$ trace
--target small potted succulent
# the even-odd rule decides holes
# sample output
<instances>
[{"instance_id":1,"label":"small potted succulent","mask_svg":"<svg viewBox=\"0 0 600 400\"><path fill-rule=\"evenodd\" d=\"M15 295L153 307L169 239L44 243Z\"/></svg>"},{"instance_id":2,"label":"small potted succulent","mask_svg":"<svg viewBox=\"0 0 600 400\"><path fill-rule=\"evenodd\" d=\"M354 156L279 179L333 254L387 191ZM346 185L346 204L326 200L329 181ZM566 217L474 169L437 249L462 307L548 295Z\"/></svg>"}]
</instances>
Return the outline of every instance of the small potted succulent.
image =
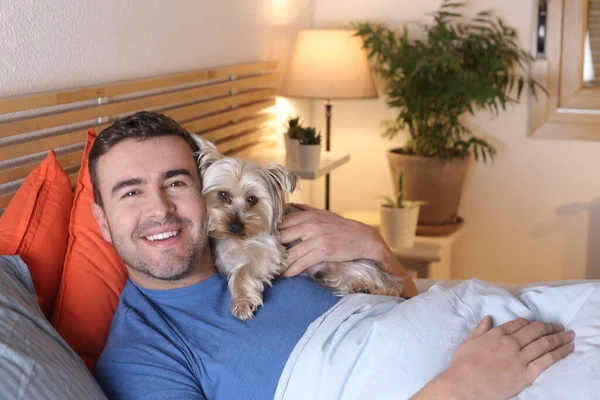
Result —
<instances>
[{"instance_id":1,"label":"small potted succulent","mask_svg":"<svg viewBox=\"0 0 600 400\"><path fill-rule=\"evenodd\" d=\"M320 163L321 145L321 136L314 127L306 127L301 130L299 141L299 164L300 168L309 170L318 168Z\"/></svg>"},{"instance_id":2,"label":"small potted succulent","mask_svg":"<svg viewBox=\"0 0 600 400\"><path fill-rule=\"evenodd\" d=\"M395 200L389 197L383 197L386 202L380 206L380 229L382 236L391 248L404 248L413 246L416 235L420 206L427 204L425 201L413 201L405 200L404 187L404 173L399 173L397 190L398 194Z\"/></svg>"},{"instance_id":3,"label":"small potted succulent","mask_svg":"<svg viewBox=\"0 0 600 400\"><path fill-rule=\"evenodd\" d=\"M287 126L285 126L286 130L284 134L284 140L286 152L286 158L293 162L298 162L299 156L299 140L303 129L300 123L300 117L289 117L287 121Z\"/></svg>"}]
</instances>

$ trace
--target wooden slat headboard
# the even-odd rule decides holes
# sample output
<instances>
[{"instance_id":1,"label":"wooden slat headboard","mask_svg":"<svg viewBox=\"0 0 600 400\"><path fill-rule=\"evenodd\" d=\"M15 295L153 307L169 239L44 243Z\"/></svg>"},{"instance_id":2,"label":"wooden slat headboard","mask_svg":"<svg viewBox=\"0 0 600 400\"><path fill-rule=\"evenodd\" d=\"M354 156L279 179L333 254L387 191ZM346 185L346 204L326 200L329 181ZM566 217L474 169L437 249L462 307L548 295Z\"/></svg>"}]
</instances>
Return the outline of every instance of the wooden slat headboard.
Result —
<instances>
[{"instance_id":1,"label":"wooden slat headboard","mask_svg":"<svg viewBox=\"0 0 600 400\"><path fill-rule=\"evenodd\" d=\"M241 154L261 150L275 145L274 136L276 132L275 115L268 109L275 105L277 64L273 62L257 62L246 64L206 69L171 75L105 84L97 86L8 98L0 98L0 214L6 206L24 179L53 148L56 153L58 160L69 176L72 183L76 181L87 129L93 126L98 133L116 119L141 110L157 111L175 119L187 130L215 143L221 152L228 154Z\"/></svg>"}]
</instances>

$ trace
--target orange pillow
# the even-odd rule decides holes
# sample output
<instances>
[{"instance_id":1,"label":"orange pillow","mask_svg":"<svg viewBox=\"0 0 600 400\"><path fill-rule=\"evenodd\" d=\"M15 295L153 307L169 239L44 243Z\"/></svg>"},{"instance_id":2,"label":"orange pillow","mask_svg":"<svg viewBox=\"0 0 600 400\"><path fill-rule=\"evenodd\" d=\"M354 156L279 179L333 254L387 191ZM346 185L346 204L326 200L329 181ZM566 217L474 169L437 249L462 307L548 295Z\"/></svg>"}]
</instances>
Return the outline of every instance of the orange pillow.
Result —
<instances>
[{"instance_id":1,"label":"orange pillow","mask_svg":"<svg viewBox=\"0 0 600 400\"><path fill-rule=\"evenodd\" d=\"M80 356L92 373L94 374L96 362L105 345L112 318L118 304L119 297L127 279L127 272L125 266L111 244L104 240L92 212L93 195L88 167L88 156L96 135L93 129L89 129L86 144L83 154L70 220L68 246L64 263L63 275L56 303L52 322L59 333L75 352Z\"/></svg>"},{"instance_id":2,"label":"orange pillow","mask_svg":"<svg viewBox=\"0 0 600 400\"><path fill-rule=\"evenodd\" d=\"M67 245L69 216L73 200L73 194L68 176L56 159L55 153L52 149L45 158L24 180L0 218L0 254L9 255L19 255L28 266L36 292L39 306L49 320L52 315L52 310L59 284Z\"/></svg>"}]
</instances>

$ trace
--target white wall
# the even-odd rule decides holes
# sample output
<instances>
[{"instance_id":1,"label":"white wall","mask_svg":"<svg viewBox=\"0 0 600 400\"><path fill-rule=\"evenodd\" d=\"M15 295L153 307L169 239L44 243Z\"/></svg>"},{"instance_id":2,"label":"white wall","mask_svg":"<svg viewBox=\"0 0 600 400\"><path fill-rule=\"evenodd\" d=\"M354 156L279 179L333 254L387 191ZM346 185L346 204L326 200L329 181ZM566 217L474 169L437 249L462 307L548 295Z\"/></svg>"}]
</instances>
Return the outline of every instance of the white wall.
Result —
<instances>
[{"instance_id":1,"label":"white wall","mask_svg":"<svg viewBox=\"0 0 600 400\"><path fill-rule=\"evenodd\" d=\"M0 96L15 95L109 81L128 79L200 68L270 59L286 60L297 28L308 26L310 22L310 0L233 0L211 1L185 0L106 0L102 1L88 0L2 0L0 14Z\"/></svg>"},{"instance_id":2,"label":"white wall","mask_svg":"<svg viewBox=\"0 0 600 400\"><path fill-rule=\"evenodd\" d=\"M424 13L435 10L441 0L172 0L168 1L148 0L78 0L1 0L0 16L0 97L18 95L263 59L277 59L284 69L297 29L311 24L315 27L346 27L349 22L358 19L386 22L399 27L403 21L420 20ZM600 241L600 180L596 178L600 169L600 143L539 140L527 138L527 108L524 103L496 120L484 114L470 120L474 130L500 147L496 165L473 165L466 183L461 211L466 223L456 244L452 261L456 277L477 276L493 280L520 282L535 280L572 278L600 276L600 252L594 245ZM336 212L377 207L377 195L391 194L392 187L384 152L401 141L390 143L379 136L379 121L394 115L381 98L373 101L335 102L333 112L333 149L351 153L351 162L332 174L332 207ZM523 45L528 45L533 28L533 0L478 0L476 9L493 7L521 32ZM297 112L323 127L322 103L314 102L311 110L306 103L280 101L281 112ZM323 181L313 184L305 182L305 194L313 187L315 204L321 205ZM358 178L358 172L366 174L365 178Z\"/></svg>"},{"instance_id":3,"label":"white wall","mask_svg":"<svg viewBox=\"0 0 600 400\"><path fill-rule=\"evenodd\" d=\"M600 278L600 205L600 143L535 139L528 137L527 128L528 111L526 101L496 119L485 113L469 119L470 126L478 134L497 145L499 154L494 165L472 165L467 179L460 211L466 222L454 247L452 262L454 277L462 278L475 276L490 280L518 283L531 281L589 277ZM392 185L385 155L386 150L401 143L399 139L391 142L380 137L379 121L394 115L382 98L372 101L334 102L332 129L332 149L351 153L351 162L332 174L332 209L339 213L359 209L375 209L378 203L377 194L392 194ZM313 0L313 28L347 28L349 22L360 19L387 23L399 28L404 21L422 20L423 14L436 10L441 0ZM492 8L520 32L522 45L529 48L533 30L534 0L473 1L475 11ZM313 124L323 127L322 103L313 103Z\"/></svg>"},{"instance_id":4,"label":"white wall","mask_svg":"<svg viewBox=\"0 0 600 400\"><path fill-rule=\"evenodd\" d=\"M186 71L196 69L264 60L277 60L284 70L298 29L310 26L311 9L309 0L168 0L76 0L0 0L0 97L20 95ZM310 104L304 101L279 101L277 107L283 118L287 112L300 112L310 115Z\"/></svg>"}]
</instances>

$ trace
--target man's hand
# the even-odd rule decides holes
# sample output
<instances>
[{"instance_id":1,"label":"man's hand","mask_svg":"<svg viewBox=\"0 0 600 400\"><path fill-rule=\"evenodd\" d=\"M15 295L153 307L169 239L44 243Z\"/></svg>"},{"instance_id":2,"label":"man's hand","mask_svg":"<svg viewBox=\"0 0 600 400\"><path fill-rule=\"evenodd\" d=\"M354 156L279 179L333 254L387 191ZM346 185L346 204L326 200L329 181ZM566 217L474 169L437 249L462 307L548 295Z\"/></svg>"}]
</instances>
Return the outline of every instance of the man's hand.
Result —
<instances>
[{"instance_id":1,"label":"man's hand","mask_svg":"<svg viewBox=\"0 0 600 400\"><path fill-rule=\"evenodd\" d=\"M294 276L302 272L309 267L323 261L342 262L362 258L369 258L377 260L381 255L383 244L378 237L378 233L372 228L357 221L343 218L336 214L328 211L315 209L306 205L294 205L303 212L296 212L286 215L279 226L281 243L290 243L300 239L303 240L288 250L289 268L285 271L284 276Z\"/></svg>"},{"instance_id":2,"label":"man's hand","mask_svg":"<svg viewBox=\"0 0 600 400\"><path fill-rule=\"evenodd\" d=\"M302 240L288 250L288 257L289 267L282 275L286 277L296 276L311 266L321 262L344 262L362 258L369 259L379 262L382 268L397 276L405 277L403 295L411 297L419 293L416 287L404 269L400 264L377 230L367 225L354 220L344 218L334 213L324 210L318 210L306 205L294 205L304 211L287 214L279 226L280 234L280 241L284 244Z\"/></svg>"},{"instance_id":3,"label":"man's hand","mask_svg":"<svg viewBox=\"0 0 600 400\"><path fill-rule=\"evenodd\" d=\"M458 348L447 370L441 374L416 395L413 399L507 399L516 395L535 381L540 374L552 365L565 357L574 350L573 342L575 335L572 331L565 332L563 327L556 324L528 321L524 319L517 319L491 329L491 318L485 317Z\"/></svg>"}]
</instances>

